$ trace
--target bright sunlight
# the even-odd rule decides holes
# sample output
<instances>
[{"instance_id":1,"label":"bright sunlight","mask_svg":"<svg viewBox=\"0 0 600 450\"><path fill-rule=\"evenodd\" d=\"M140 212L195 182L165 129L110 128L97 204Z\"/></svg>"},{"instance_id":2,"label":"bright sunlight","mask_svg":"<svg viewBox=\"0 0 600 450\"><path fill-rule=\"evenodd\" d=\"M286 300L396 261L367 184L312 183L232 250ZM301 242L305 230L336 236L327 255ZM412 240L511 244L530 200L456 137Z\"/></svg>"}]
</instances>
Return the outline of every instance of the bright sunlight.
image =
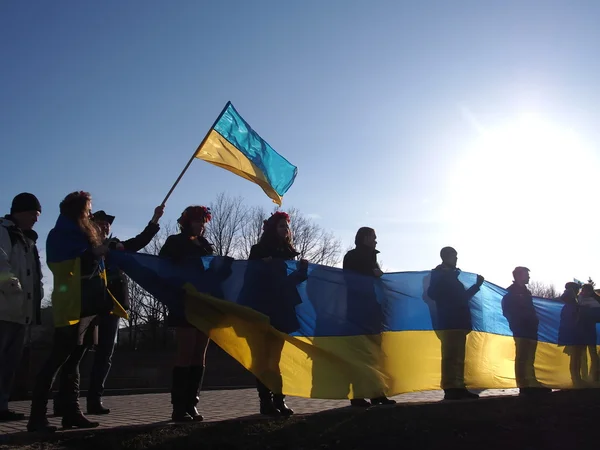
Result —
<instances>
[{"instance_id":1,"label":"bright sunlight","mask_svg":"<svg viewBox=\"0 0 600 450\"><path fill-rule=\"evenodd\" d=\"M452 175L452 200L447 211L447 219L455 228L454 236L462 247L462 253L472 266L475 261L492 271L503 270L509 272L517 265L527 265L532 271L532 279L556 283L558 288L572 277L586 277L594 268L580 264L581 255L592 250L586 246L596 237L599 217L593 205L597 195L597 178L598 158L577 133L535 115L528 114L500 127L483 131L472 147L467 152Z\"/></svg>"}]
</instances>

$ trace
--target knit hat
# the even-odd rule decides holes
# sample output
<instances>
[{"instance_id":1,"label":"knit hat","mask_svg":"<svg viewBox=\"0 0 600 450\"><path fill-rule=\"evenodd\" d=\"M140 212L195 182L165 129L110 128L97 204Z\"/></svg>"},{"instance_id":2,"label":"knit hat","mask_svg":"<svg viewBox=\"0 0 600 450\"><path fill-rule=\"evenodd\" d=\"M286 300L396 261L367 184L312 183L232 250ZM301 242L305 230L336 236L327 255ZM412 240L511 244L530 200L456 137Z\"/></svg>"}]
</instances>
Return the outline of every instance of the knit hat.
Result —
<instances>
[{"instance_id":1,"label":"knit hat","mask_svg":"<svg viewBox=\"0 0 600 450\"><path fill-rule=\"evenodd\" d=\"M20 193L13 199L11 208L10 213L13 214L22 212L33 211L37 211L41 213L42 209L39 201L33 194L29 193Z\"/></svg>"}]
</instances>

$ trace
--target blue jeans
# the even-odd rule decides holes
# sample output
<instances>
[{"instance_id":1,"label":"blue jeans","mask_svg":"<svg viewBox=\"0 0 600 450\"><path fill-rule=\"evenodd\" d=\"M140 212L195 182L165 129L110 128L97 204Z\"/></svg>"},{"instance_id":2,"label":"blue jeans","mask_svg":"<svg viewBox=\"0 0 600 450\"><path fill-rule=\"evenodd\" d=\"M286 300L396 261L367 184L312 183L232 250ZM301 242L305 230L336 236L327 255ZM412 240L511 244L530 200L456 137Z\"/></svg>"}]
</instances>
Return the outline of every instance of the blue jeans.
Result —
<instances>
[{"instance_id":1,"label":"blue jeans","mask_svg":"<svg viewBox=\"0 0 600 450\"><path fill-rule=\"evenodd\" d=\"M17 323L0 320L0 411L6 411L8 408L8 402L11 392L15 373L19 365L23 351L25 342L26 325Z\"/></svg>"}]
</instances>

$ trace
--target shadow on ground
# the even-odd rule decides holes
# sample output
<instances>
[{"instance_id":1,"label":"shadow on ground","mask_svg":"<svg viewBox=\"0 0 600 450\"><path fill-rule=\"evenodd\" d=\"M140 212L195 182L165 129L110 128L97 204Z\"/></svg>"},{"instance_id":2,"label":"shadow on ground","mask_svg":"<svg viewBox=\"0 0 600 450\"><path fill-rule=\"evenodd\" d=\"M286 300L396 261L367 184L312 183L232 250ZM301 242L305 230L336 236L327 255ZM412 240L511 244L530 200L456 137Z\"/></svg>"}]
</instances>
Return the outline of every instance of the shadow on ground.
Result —
<instances>
[{"instance_id":1,"label":"shadow on ground","mask_svg":"<svg viewBox=\"0 0 600 450\"><path fill-rule=\"evenodd\" d=\"M177 426L164 426L160 424L150 427L122 429L52 438L42 443L33 443L19 447L27 449L42 448L51 450L84 448L88 450L113 449L222 449L226 450L291 449L352 449L375 448L379 450L393 449L452 448L487 450L512 448L553 450L577 447L590 448L597 445L597 419L600 415L600 390L558 391L540 398L528 399L515 397L489 398L465 402L443 402L428 404L401 404L390 407L377 407L359 411L348 407L307 416L294 416L288 419L265 420L250 416L244 420Z\"/></svg>"}]
</instances>

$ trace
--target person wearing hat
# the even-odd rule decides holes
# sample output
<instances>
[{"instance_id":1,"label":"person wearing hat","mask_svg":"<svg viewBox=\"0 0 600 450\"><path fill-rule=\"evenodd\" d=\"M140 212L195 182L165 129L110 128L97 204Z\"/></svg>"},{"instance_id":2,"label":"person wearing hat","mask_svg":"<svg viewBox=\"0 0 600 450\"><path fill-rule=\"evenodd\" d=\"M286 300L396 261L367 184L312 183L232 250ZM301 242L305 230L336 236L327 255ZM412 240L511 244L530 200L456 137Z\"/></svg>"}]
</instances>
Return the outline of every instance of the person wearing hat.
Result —
<instances>
[{"instance_id":1,"label":"person wearing hat","mask_svg":"<svg viewBox=\"0 0 600 450\"><path fill-rule=\"evenodd\" d=\"M33 229L42 210L40 203L34 195L29 193L22 193L13 198L10 214L0 219L0 421L22 420L25 416L8 409L8 402L12 387L15 372L19 364L23 351L27 326L34 324L41 324L40 312L43 295L42 276L38 251L36 246L37 234Z\"/></svg>"},{"instance_id":2,"label":"person wearing hat","mask_svg":"<svg viewBox=\"0 0 600 450\"><path fill-rule=\"evenodd\" d=\"M115 342L118 331L120 318L112 313L97 316L98 332L98 342L94 356L94 361L91 369L89 385L87 393L87 414L110 414L110 409L104 407L102 403L102 397L106 380L111 367L112 356L114 351ZM116 217L101 210L92 214L93 220L100 231L101 238L109 249L136 252L147 246L160 230L158 222L164 212L164 206L155 207L153 218L140 234L130 239L123 241L110 235L111 227ZM109 291L126 311L130 308L128 282L126 276L118 267L112 266L108 263L106 271ZM63 412L63 399L65 393L60 390L54 400L54 414L60 416ZM67 376L63 372L60 377Z\"/></svg>"},{"instance_id":3,"label":"person wearing hat","mask_svg":"<svg viewBox=\"0 0 600 450\"><path fill-rule=\"evenodd\" d=\"M506 318L514 337L516 350L515 365L515 373L516 383L521 396L527 396L552 392L552 389L544 387L536 378L534 363L536 354L539 322L531 293L527 288L530 278L528 268L520 266L513 269L513 284L507 288L507 293L503 298L501 303L503 314Z\"/></svg>"}]
</instances>

